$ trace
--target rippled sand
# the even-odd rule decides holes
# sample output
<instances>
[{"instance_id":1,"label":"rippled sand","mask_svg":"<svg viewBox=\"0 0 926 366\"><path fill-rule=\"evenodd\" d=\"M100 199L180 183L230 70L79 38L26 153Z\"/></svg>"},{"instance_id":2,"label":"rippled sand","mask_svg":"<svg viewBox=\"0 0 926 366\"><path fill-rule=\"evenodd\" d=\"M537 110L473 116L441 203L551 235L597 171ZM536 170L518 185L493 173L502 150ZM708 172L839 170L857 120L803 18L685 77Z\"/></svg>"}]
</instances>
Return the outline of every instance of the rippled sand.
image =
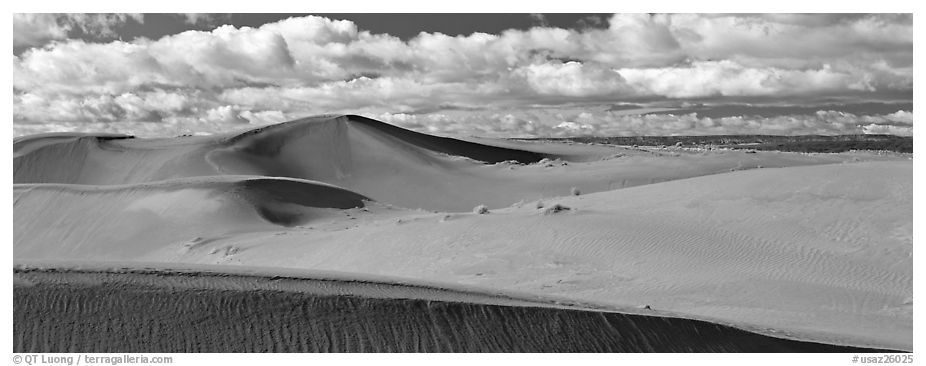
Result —
<instances>
[{"instance_id":1,"label":"rippled sand","mask_svg":"<svg viewBox=\"0 0 926 366\"><path fill-rule=\"evenodd\" d=\"M571 309L507 298L494 299L481 294L444 292L438 289L405 288L406 292L423 294L422 298L385 298L381 289L398 285L338 281L168 272L119 273L56 271L21 271L14 273L14 352L871 352L884 351L789 340L751 333L727 326L686 319ZM428 299L436 295L459 300L453 301ZM465 301L478 297L481 303Z\"/></svg>"}]
</instances>

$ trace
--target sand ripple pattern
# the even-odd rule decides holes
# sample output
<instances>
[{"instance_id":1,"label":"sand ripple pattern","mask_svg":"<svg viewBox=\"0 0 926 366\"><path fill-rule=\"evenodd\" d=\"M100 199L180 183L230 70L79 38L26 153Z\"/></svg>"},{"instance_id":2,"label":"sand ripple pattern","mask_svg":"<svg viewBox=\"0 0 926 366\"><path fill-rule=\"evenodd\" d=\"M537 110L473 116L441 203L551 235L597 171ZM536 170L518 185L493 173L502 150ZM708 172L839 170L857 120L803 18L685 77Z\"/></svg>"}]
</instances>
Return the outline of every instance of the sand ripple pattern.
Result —
<instances>
[{"instance_id":1,"label":"sand ripple pattern","mask_svg":"<svg viewBox=\"0 0 926 366\"><path fill-rule=\"evenodd\" d=\"M884 352L879 350L829 345L775 338L707 322L685 319L578 310L441 301L365 297L361 294L337 295L268 290L246 291L231 289L154 286L150 283L171 284L173 280L155 282L138 280L145 276L172 276L168 274L108 274L97 277L64 273L52 273L30 278L28 284L14 285L14 352L428 352Z\"/></svg>"}]
</instances>

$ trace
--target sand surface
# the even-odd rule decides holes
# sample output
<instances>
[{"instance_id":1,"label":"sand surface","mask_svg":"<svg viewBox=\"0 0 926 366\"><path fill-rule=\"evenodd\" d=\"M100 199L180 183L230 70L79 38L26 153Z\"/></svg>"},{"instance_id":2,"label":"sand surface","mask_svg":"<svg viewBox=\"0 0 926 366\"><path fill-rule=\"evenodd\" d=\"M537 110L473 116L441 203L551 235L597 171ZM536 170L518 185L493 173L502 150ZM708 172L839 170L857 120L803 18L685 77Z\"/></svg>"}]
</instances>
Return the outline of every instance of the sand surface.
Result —
<instances>
[{"instance_id":1,"label":"sand surface","mask_svg":"<svg viewBox=\"0 0 926 366\"><path fill-rule=\"evenodd\" d=\"M77 135L36 136L14 140L14 258L19 262L60 260L209 265L239 265L328 271L411 279L560 298L617 309L650 307L660 313L734 325L743 329L809 341L912 351L912 156L863 152L816 154L627 147L476 139L454 140L418 134L354 116L303 119L238 135L149 140ZM489 207L487 215L470 212L479 203Z\"/></svg>"},{"instance_id":2,"label":"sand surface","mask_svg":"<svg viewBox=\"0 0 926 366\"><path fill-rule=\"evenodd\" d=\"M538 302L434 288L369 282L287 277L267 277L197 272L49 270L19 269L14 273L14 352L855 352L882 352L891 351L837 346L765 336L722 325L688 319L573 309Z\"/></svg>"}]
</instances>

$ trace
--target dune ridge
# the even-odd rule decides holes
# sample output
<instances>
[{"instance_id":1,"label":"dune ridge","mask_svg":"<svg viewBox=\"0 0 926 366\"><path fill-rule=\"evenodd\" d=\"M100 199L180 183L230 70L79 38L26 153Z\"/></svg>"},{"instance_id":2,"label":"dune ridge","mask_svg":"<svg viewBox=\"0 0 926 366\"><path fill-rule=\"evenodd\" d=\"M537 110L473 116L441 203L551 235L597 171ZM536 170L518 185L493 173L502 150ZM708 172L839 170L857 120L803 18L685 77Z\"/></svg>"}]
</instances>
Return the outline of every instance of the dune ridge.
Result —
<instances>
[{"instance_id":1,"label":"dune ridge","mask_svg":"<svg viewBox=\"0 0 926 366\"><path fill-rule=\"evenodd\" d=\"M30 270L14 270L14 352L891 352L887 350L828 345L765 336L722 325L687 319L547 307L542 304L501 304L432 300L424 298L387 298L366 296L378 284L332 281L310 284L314 290L292 291L239 289L240 285L265 287L279 280L224 275L217 277L204 273L121 273ZM156 282L144 277L159 277ZM464 298L480 295L462 294Z\"/></svg>"},{"instance_id":2,"label":"dune ridge","mask_svg":"<svg viewBox=\"0 0 926 366\"><path fill-rule=\"evenodd\" d=\"M463 212L483 203L494 209L541 197L567 194L574 185L588 193L741 169L834 163L859 158L855 156L819 156L775 153L747 154L740 152L711 153L706 159L697 152L656 152L637 149L585 145L582 149L507 142L467 141L418 133L359 116L348 115L311 117L234 134L156 139L144 139L113 135L60 134L21 138L14 143L14 184L45 183L107 185L133 184L197 176L250 175L297 178L324 182L348 189L384 203L415 209Z\"/></svg>"},{"instance_id":3,"label":"dune ridge","mask_svg":"<svg viewBox=\"0 0 926 366\"><path fill-rule=\"evenodd\" d=\"M405 129L362 116L354 115L336 115L332 116L310 117L260 128L238 134L224 140L226 144L232 145L245 144L256 154L271 155L279 152L279 148L283 146L281 139L274 139L268 136L265 141L256 142L253 146L245 141L263 135L272 135L285 134L295 132L300 134L307 124L320 123L351 127L359 127L376 131L381 134L392 137L404 143L410 148L418 148L449 155L469 158L478 161L488 163L497 163L505 161L515 161L522 164L536 163L544 158L556 158L556 156L511 148L500 147L451 138L425 134ZM263 145L258 148L257 144Z\"/></svg>"},{"instance_id":4,"label":"dune ridge","mask_svg":"<svg viewBox=\"0 0 926 366\"><path fill-rule=\"evenodd\" d=\"M479 181L464 169L504 161L527 163L539 161L549 155L417 133L358 116L322 116L302 119L236 134L170 139L144 139L118 140L107 135L52 135L32 137L19 142L14 162L14 183L46 183L112 185L140 183L188 177L227 175L252 175L296 178L331 183L386 202L413 208L424 207L442 208L460 201L468 201L471 195L450 193L468 185L464 182L456 182L446 177ZM401 184L402 181L414 181L414 185Z\"/></svg>"}]
</instances>

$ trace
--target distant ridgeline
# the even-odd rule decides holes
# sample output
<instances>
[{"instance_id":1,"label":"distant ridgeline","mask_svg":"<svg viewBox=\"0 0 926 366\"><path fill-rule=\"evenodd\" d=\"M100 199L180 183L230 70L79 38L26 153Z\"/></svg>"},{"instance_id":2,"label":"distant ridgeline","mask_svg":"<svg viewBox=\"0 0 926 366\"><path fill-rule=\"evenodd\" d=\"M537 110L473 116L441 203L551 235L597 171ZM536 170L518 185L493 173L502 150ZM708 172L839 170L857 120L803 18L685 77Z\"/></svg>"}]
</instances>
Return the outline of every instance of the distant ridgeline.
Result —
<instances>
[{"instance_id":1,"label":"distant ridgeline","mask_svg":"<svg viewBox=\"0 0 926 366\"><path fill-rule=\"evenodd\" d=\"M883 150L904 153L913 153L913 137L869 134L871 135L838 135L834 136L816 135L786 136L764 135L718 135L696 136L631 136L597 137L592 136L561 138L522 138L517 140L569 141L583 143L594 143L620 145L634 145L647 146L676 145L680 143L684 146L695 146L710 145L721 148L800 152L819 152L830 153L843 152L851 150Z\"/></svg>"}]
</instances>

